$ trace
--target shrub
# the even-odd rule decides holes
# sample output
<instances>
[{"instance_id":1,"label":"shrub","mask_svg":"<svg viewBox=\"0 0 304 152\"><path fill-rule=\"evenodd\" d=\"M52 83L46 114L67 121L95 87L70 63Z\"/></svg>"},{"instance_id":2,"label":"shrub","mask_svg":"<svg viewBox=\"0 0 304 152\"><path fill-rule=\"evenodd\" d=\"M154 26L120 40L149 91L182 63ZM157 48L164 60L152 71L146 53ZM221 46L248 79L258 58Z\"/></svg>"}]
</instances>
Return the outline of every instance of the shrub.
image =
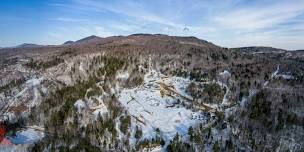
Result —
<instances>
[{"instance_id":1,"label":"shrub","mask_svg":"<svg viewBox=\"0 0 304 152\"><path fill-rule=\"evenodd\" d=\"M127 134L127 132L131 123L131 118L128 114L127 116L124 116L120 117L121 124L120 129L124 134Z\"/></svg>"},{"instance_id":2,"label":"shrub","mask_svg":"<svg viewBox=\"0 0 304 152\"><path fill-rule=\"evenodd\" d=\"M135 138L138 139L140 139L142 136L142 131L137 125L136 127Z\"/></svg>"}]
</instances>

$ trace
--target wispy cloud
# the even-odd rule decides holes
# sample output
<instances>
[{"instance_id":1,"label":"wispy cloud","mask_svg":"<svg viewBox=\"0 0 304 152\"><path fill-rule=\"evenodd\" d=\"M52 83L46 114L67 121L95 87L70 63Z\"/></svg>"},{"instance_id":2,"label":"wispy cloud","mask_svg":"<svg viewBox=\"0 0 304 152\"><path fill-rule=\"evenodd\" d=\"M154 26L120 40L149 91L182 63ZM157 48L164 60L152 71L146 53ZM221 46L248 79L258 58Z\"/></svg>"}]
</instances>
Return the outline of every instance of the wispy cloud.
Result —
<instances>
[{"instance_id":1,"label":"wispy cloud","mask_svg":"<svg viewBox=\"0 0 304 152\"><path fill-rule=\"evenodd\" d=\"M116 22L112 22L112 23L111 27L115 29L123 31L130 32L141 29L143 27L133 24L122 23Z\"/></svg>"},{"instance_id":2,"label":"wispy cloud","mask_svg":"<svg viewBox=\"0 0 304 152\"><path fill-rule=\"evenodd\" d=\"M107 3L102 1L90 0L75 0L75 2L82 6L84 10L84 8L91 11L108 11L122 15L133 18L134 19L138 21L145 22L152 22L169 26L180 26L167 18L157 15L155 13L147 11L145 8L144 4L140 1L134 2L136 1L118 1L120 2L113 1L113 3Z\"/></svg>"},{"instance_id":3,"label":"wispy cloud","mask_svg":"<svg viewBox=\"0 0 304 152\"><path fill-rule=\"evenodd\" d=\"M92 32L97 33L95 34L103 37L113 36L114 34L108 30L107 30L101 26L94 26L93 30L95 30ZM94 35L93 33L92 35Z\"/></svg>"},{"instance_id":4,"label":"wispy cloud","mask_svg":"<svg viewBox=\"0 0 304 152\"><path fill-rule=\"evenodd\" d=\"M303 45L303 38L302 36L294 35L286 35L282 36L280 35L276 35L279 33L275 32L270 32L265 32L253 33L245 34L241 36L237 37L232 37L231 39L227 39L220 42L218 43L223 46L227 46L228 43L230 48L231 47L235 47L250 46L269 46L279 48L287 49L290 50L301 49L304 47L300 47Z\"/></svg>"},{"instance_id":5,"label":"wispy cloud","mask_svg":"<svg viewBox=\"0 0 304 152\"><path fill-rule=\"evenodd\" d=\"M279 1L276 3L275 1L273 5L265 5L261 4L254 6L247 6L244 8L238 9L232 8L233 10L229 12L229 11L214 18L215 21L222 25L232 28L244 30L256 30L268 28L273 28L278 25L284 23L288 22L293 19L300 15L304 13L304 1L298 1L298 3L295 3L291 1Z\"/></svg>"},{"instance_id":6,"label":"wispy cloud","mask_svg":"<svg viewBox=\"0 0 304 152\"><path fill-rule=\"evenodd\" d=\"M89 20L87 19L79 19L75 18L63 17L60 17L53 19L57 21L68 22L86 22Z\"/></svg>"}]
</instances>

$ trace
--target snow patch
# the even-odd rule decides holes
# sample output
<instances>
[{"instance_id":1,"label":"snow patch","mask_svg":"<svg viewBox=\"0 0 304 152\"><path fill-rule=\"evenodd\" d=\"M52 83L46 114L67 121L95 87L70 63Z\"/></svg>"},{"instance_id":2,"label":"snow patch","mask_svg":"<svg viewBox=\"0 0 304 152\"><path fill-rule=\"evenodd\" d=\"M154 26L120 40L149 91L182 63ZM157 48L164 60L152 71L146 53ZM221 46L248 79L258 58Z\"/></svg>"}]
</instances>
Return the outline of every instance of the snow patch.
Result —
<instances>
[{"instance_id":1,"label":"snow patch","mask_svg":"<svg viewBox=\"0 0 304 152\"><path fill-rule=\"evenodd\" d=\"M57 76L56 79L61 82L65 83L67 85L72 84L72 80L70 76L66 75L59 75L61 76Z\"/></svg>"},{"instance_id":2,"label":"snow patch","mask_svg":"<svg viewBox=\"0 0 304 152\"><path fill-rule=\"evenodd\" d=\"M81 100L77 100L74 104L75 108L77 108L78 113L79 112L86 107L86 104Z\"/></svg>"},{"instance_id":3,"label":"snow patch","mask_svg":"<svg viewBox=\"0 0 304 152\"><path fill-rule=\"evenodd\" d=\"M293 79L295 78L291 75L285 75L283 74L278 76L281 77L284 79L291 80L289 79Z\"/></svg>"},{"instance_id":4,"label":"snow patch","mask_svg":"<svg viewBox=\"0 0 304 152\"><path fill-rule=\"evenodd\" d=\"M279 72L279 70L280 66L278 64L277 67L276 71L273 72L271 76L271 78L275 78Z\"/></svg>"},{"instance_id":5,"label":"snow patch","mask_svg":"<svg viewBox=\"0 0 304 152\"><path fill-rule=\"evenodd\" d=\"M144 148L143 151L144 152L161 152L165 150L160 146L155 146L157 147L148 148Z\"/></svg>"},{"instance_id":6,"label":"snow patch","mask_svg":"<svg viewBox=\"0 0 304 152\"><path fill-rule=\"evenodd\" d=\"M41 78L35 79L36 78L32 79L26 81L26 86L30 88L35 87L41 84L41 83L44 79L42 76Z\"/></svg>"},{"instance_id":7,"label":"snow patch","mask_svg":"<svg viewBox=\"0 0 304 152\"><path fill-rule=\"evenodd\" d=\"M83 66L83 62L81 62L79 66L79 70L85 73L84 67Z\"/></svg>"},{"instance_id":8,"label":"snow patch","mask_svg":"<svg viewBox=\"0 0 304 152\"><path fill-rule=\"evenodd\" d=\"M279 74L279 71L280 67L278 64L277 67L276 71L273 72L271 76L272 79L282 78L288 80L293 79L295 78L291 75L285 74Z\"/></svg>"},{"instance_id":9,"label":"snow patch","mask_svg":"<svg viewBox=\"0 0 304 152\"><path fill-rule=\"evenodd\" d=\"M95 115L95 118L98 118L98 115L105 116L105 114L109 113L108 112L107 108L103 101L102 102L101 95L99 98L95 98L98 100L99 104L99 105L95 107L92 107L90 108L94 110L93 115Z\"/></svg>"},{"instance_id":10,"label":"snow patch","mask_svg":"<svg viewBox=\"0 0 304 152\"><path fill-rule=\"evenodd\" d=\"M116 80L117 79L125 80L129 78L129 74L126 70L126 72L122 72L117 74L116 76Z\"/></svg>"},{"instance_id":11,"label":"snow patch","mask_svg":"<svg viewBox=\"0 0 304 152\"><path fill-rule=\"evenodd\" d=\"M224 77L231 77L231 75L229 71L225 70L218 75L220 75Z\"/></svg>"}]
</instances>

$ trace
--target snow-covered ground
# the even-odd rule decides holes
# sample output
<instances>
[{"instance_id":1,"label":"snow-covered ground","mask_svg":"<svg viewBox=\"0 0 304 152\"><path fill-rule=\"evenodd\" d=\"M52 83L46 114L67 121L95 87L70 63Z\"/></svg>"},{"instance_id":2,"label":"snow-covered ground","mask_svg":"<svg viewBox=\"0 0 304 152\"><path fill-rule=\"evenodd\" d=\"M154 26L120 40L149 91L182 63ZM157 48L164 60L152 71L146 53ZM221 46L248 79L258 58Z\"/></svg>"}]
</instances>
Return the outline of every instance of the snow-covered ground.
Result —
<instances>
[{"instance_id":1,"label":"snow-covered ground","mask_svg":"<svg viewBox=\"0 0 304 152\"><path fill-rule=\"evenodd\" d=\"M79 112L86 107L86 105L83 101L79 99L80 100L77 100L74 104L74 105L78 112Z\"/></svg>"},{"instance_id":2,"label":"snow-covered ground","mask_svg":"<svg viewBox=\"0 0 304 152\"><path fill-rule=\"evenodd\" d=\"M177 132L182 135L187 134L188 128L195 125L199 123L205 123L208 118L204 116L202 112L194 112L178 104L174 105L178 102L182 102L186 100L190 100L193 98L187 94L185 90L191 81L187 79L179 77L167 77L158 72L154 70L150 70L145 76L143 85L130 89L126 89L122 90L118 96L118 100L124 105L129 112L132 117L132 123L136 123L142 130L143 134L143 138L151 139L155 137L155 129L159 128L161 135L164 140L168 141L174 137ZM166 93L161 93L160 89L166 91L165 89L169 89L170 91Z\"/></svg>"},{"instance_id":3,"label":"snow-covered ground","mask_svg":"<svg viewBox=\"0 0 304 152\"><path fill-rule=\"evenodd\" d=\"M129 78L129 72L125 71L127 72L123 72L117 73L116 78L116 79L120 79L125 80Z\"/></svg>"},{"instance_id":4,"label":"snow-covered ground","mask_svg":"<svg viewBox=\"0 0 304 152\"><path fill-rule=\"evenodd\" d=\"M231 77L231 75L229 71L228 70L224 70L222 73L221 71L219 75L224 77L227 78Z\"/></svg>"},{"instance_id":5,"label":"snow-covered ground","mask_svg":"<svg viewBox=\"0 0 304 152\"><path fill-rule=\"evenodd\" d=\"M1 114L2 112L2 117L0 117L0 121L8 120L11 122L17 121L15 116L15 112L10 110L12 107L16 107L22 105L20 104L25 104L26 108L22 109L24 113L29 112L30 108L34 106L39 104L41 100L38 99L42 96L41 95L38 89L43 88L45 93L47 90L46 88L42 86L42 84L45 79L44 77L39 77L41 78L33 78L28 80L23 84L22 85L22 90L18 92L14 95L13 96L4 98L4 99L8 104L2 109ZM1 101L1 97L0 99Z\"/></svg>"},{"instance_id":6,"label":"snow-covered ground","mask_svg":"<svg viewBox=\"0 0 304 152\"><path fill-rule=\"evenodd\" d=\"M279 72L280 66L281 65L277 65L277 66L276 70L272 73L271 78L275 78Z\"/></svg>"},{"instance_id":7,"label":"snow-covered ground","mask_svg":"<svg viewBox=\"0 0 304 152\"><path fill-rule=\"evenodd\" d=\"M294 79L294 76L293 76L289 74L279 74L280 66L281 65L277 65L277 67L276 71L273 72L271 78L273 79L282 78L287 80Z\"/></svg>"},{"instance_id":8,"label":"snow-covered ground","mask_svg":"<svg viewBox=\"0 0 304 152\"><path fill-rule=\"evenodd\" d=\"M228 95L230 91L228 86L227 85L223 83L218 81L217 84L218 84L223 88L224 87L225 88L225 92L222 102L223 105L229 105L228 100Z\"/></svg>"},{"instance_id":9,"label":"snow-covered ground","mask_svg":"<svg viewBox=\"0 0 304 152\"><path fill-rule=\"evenodd\" d=\"M94 104L89 104L91 105L90 108L92 110L94 110L93 113L94 116L95 114L95 118L98 118L99 115L104 116L107 112L108 114L108 112L107 108L102 99L102 96L99 96L95 99L98 101L98 105L96 106L91 106ZM88 100L91 101L92 103L92 100Z\"/></svg>"},{"instance_id":10,"label":"snow-covered ground","mask_svg":"<svg viewBox=\"0 0 304 152\"><path fill-rule=\"evenodd\" d=\"M26 81L26 86L29 88L35 87L41 84L41 82L45 79L42 77L37 79L35 78L31 79Z\"/></svg>"},{"instance_id":11,"label":"snow-covered ground","mask_svg":"<svg viewBox=\"0 0 304 152\"><path fill-rule=\"evenodd\" d=\"M160 152L164 151L161 146L157 146L155 147L149 148L145 148L141 151L146 152Z\"/></svg>"}]
</instances>

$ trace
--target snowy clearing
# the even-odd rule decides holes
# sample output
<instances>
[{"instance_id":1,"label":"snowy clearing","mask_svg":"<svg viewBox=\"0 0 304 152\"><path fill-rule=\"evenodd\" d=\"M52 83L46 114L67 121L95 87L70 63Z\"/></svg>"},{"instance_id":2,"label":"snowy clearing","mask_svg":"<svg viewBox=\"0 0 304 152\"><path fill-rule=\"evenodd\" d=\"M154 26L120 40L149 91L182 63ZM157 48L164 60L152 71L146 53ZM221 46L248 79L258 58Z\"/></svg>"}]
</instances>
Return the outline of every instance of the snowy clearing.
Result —
<instances>
[{"instance_id":1,"label":"snowy clearing","mask_svg":"<svg viewBox=\"0 0 304 152\"><path fill-rule=\"evenodd\" d=\"M125 89L120 93L118 97L119 101L123 104L132 116L132 122L135 122L142 129L143 133L143 138L150 139L155 138L155 129L159 128L163 139L167 141L171 140L177 132L182 135L187 134L189 127L195 125L199 123L205 123L208 119L203 112L194 112L183 107L176 103L182 102L186 100L192 100L192 97L188 95L185 91L187 86L192 82L188 79L177 77L167 77L156 71L151 70L144 76L144 84L140 86L130 89Z\"/></svg>"}]
</instances>

